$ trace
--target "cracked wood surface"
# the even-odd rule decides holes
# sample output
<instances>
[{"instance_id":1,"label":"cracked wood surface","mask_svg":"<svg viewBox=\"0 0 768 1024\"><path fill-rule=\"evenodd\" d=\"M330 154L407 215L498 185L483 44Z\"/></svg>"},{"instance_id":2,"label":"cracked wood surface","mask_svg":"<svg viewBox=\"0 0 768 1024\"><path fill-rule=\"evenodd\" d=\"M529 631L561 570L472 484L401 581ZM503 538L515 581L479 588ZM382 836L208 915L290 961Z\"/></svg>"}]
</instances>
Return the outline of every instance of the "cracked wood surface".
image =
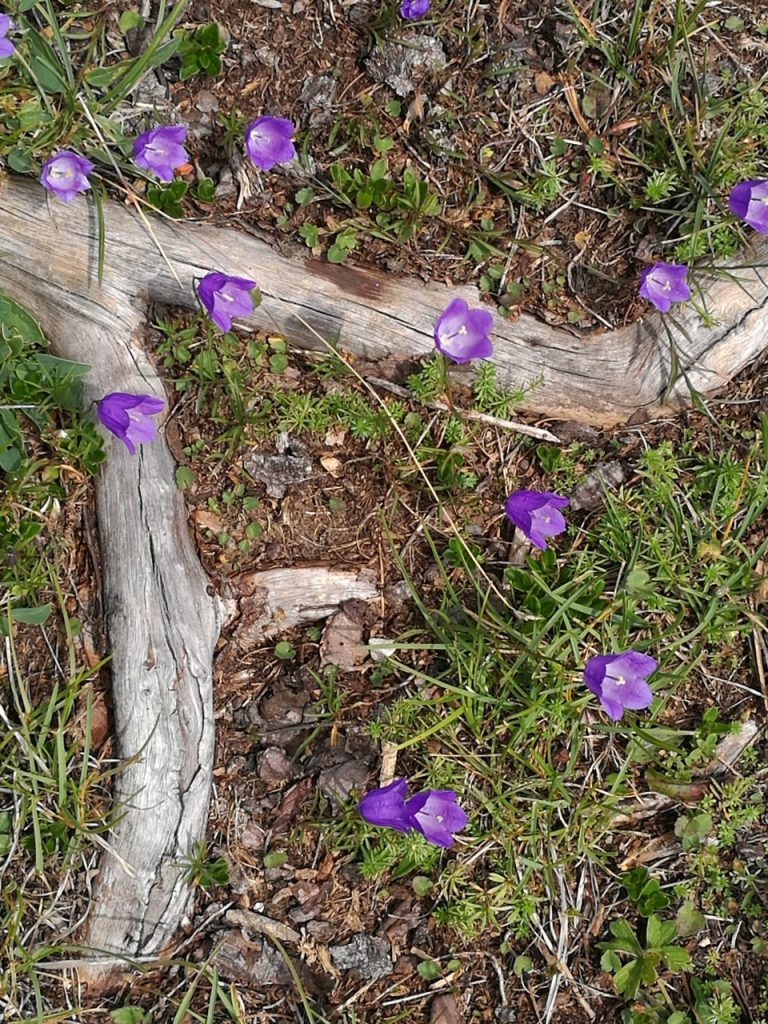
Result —
<instances>
[{"instance_id":1,"label":"cracked wood surface","mask_svg":"<svg viewBox=\"0 0 768 1024\"><path fill-rule=\"evenodd\" d=\"M130 956L157 952L169 943L188 904L189 894L179 863L205 831L213 757L211 658L224 608L211 597L187 531L185 505L175 485L174 463L162 436L132 457L115 438L107 440L109 455L96 483L119 756L131 758L116 780L116 797L125 803L125 815L109 837L113 852L101 858L85 940L90 947ZM394 354L424 355L433 350L432 322L454 294L478 304L474 287L454 289L301 258L285 259L261 242L237 231L152 219L152 232L182 284L178 284L135 211L105 200L106 245L103 283L97 284L97 229L94 205L83 195L67 206L49 197L34 181L0 178L0 287L38 318L58 355L92 365L85 381L86 403L114 389L163 395L162 385L139 341L149 302L193 306L193 279L213 269L256 279L263 293L262 304L245 323L287 336L289 342L321 348L312 331L369 361ZM763 312L768 290L758 272L742 270L738 280L708 280L705 304L719 319L719 325L705 330L690 309L680 319L687 336L677 331L678 360L685 374L670 383L670 345L658 315L628 327L580 339L524 315L513 322L494 317L494 360L501 384L532 387L520 407L550 417L610 425L642 412L652 416L687 403L690 385L705 394L716 390L764 349Z\"/></svg>"},{"instance_id":2,"label":"cracked wood surface","mask_svg":"<svg viewBox=\"0 0 768 1024\"><path fill-rule=\"evenodd\" d=\"M151 219L152 233L179 280L175 278L134 209L105 200L106 243L103 287L96 288L97 221L93 205L83 195L67 206L47 197L36 182L7 178L0 185L0 223L13 239L11 263L32 279L43 276L76 306L80 299L121 316L145 309L147 301L193 307L193 280L212 270L254 278L262 291L262 305L242 323L286 336L289 343L323 348L315 334L368 361L392 355L419 356L433 351L432 324L452 296L461 295L471 304L479 304L478 290L467 286L453 288L305 258L280 256L259 240L232 229L219 229L196 223ZM768 298L768 288L759 270L737 270L737 278L698 276L708 308L718 323L705 328L691 305L675 313L680 329L670 324L671 340L656 312L632 325L580 338L524 314L514 321L495 316L492 334L498 380L505 386L530 388L519 408L556 419L576 419L602 426L668 413L690 403L691 388L704 395L714 393L764 349L763 311ZM743 257L753 262L764 261L768 248L764 243ZM34 236L35 248L24 244Z\"/></svg>"}]
</instances>

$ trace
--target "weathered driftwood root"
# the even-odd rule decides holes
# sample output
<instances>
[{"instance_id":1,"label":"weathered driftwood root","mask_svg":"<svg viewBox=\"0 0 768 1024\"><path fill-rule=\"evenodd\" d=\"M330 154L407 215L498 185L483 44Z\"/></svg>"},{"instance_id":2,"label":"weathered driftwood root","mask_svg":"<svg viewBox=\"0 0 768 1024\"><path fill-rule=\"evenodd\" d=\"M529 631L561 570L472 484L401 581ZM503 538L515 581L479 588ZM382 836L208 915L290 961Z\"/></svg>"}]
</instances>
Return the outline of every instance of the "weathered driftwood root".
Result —
<instances>
[{"instance_id":1,"label":"weathered driftwood root","mask_svg":"<svg viewBox=\"0 0 768 1024\"><path fill-rule=\"evenodd\" d=\"M0 265L20 275L24 294L43 293L47 301L66 292L72 308L83 295L118 316L152 301L185 306L193 305L193 278L214 269L255 279L262 291L263 303L247 321L252 326L283 334L292 343L321 348L317 335L371 361L391 354L422 355L433 350L432 324L451 296L461 295L474 305L480 301L475 287L452 288L303 258L283 258L257 239L236 231L152 219L152 231L179 280L174 277L134 210L113 202L105 203L106 242L103 297L96 301L96 221L92 206L82 196L68 206L48 200L35 182L6 179L0 184L0 250L7 248L5 235L11 234L11 250L0 256ZM763 323L768 287L759 270L743 269L734 278L704 278L704 303L718 325L706 328L691 305L678 317L682 331L672 327L675 351L658 315L652 314L638 324L581 338L524 314L516 320L494 319L494 362L501 383L531 388L519 407L557 419L577 419L607 427L639 413L654 416L688 404L691 388L706 396L720 388L765 348ZM762 245L742 258L756 264L765 260L768 246Z\"/></svg>"},{"instance_id":2,"label":"weathered driftwood root","mask_svg":"<svg viewBox=\"0 0 768 1024\"><path fill-rule=\"evenodd\" d=\"M96 486L105 575L118 753L131 759L119 777L116 791L126 813L110 839L114 852L101 860L87 936L89 946L130 957L161 950L171 939L190 897L179 862L205 830L214 742L211 706L211 659L223 609L210 595L187 533L185 507L174 485L173 461L160 438L131 458L115 440ZM105 202L106 241L103 284L97 282L98 233L94 207L83 196L66 206L48 198L36 183L6 178L0 181L0 288L36 313L59 355L92 365L86 384L87 401L113 390L162 393L162 386L139 341L148 301L192 306L193 278L214 269L256 279L264 299L248 323L284 335L293 343L319 347L317 334L366 359L432 351L432 322L453 294L478 304L476 289L430 285L301 258L286 260L259 241L235 231L153 220L151 229L169 264L135 212L115 202ZM556 419L573 418L608 426L642 412L652 415L685 404L692 388L705 395L716 390L765 348L764 312L768 290L758 272L744 270L738 280L709 280L705 300L719 325L705 330L691 309L682 316L674 356L658 316L649 316L643 323L582 339L528 317L494 321L495 363L501 384L531 387L521 407Z\"/></svg>"}]
</instances>

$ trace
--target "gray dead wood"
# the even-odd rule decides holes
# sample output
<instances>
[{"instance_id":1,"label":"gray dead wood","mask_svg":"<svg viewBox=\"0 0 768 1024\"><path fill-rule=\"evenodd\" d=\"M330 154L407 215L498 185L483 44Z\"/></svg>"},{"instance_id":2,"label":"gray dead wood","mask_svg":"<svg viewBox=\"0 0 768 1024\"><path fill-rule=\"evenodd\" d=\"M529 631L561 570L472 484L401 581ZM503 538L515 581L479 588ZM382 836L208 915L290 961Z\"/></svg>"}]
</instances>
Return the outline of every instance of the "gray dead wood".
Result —
<instances>
[{"instance_id":1,"label":"gray dead wood","mask_svg":"<svg viewBox=\"0 0 768 1024\"><path fill-rule=\"evenodd\" d=\"M109 839L114 851L101 859L86 937L89 946L126 956L147 955L168 945L188 904L189 892L179 863L205 831L214 743L211 697L211 658L224 608L211 596L187 533L185 508L174 484L174 463L162 439L130 457L117 440L109 439L109 457L96 483L112 670L118 754L132 759L117 778L116 793L126 812ZM106 239L103 282L97 282L98 231L94 204L82 195L67 206L49 197L35 182L7 177L0 179L0 288L36 314L58 354L93 366L86 380L87 402L113 389L163 394L162 385L140 341L149 302L193 306L193 279L213 269L255 279L264 299L247 324L284 335L291 343L322 347L315 333L366 359L430 353L434 319L454 294L478 304L475 288L449 288L306 259L281 257L261 242L238 231L152 220L153 240L134 211L112 200L104 203ZM494 318L495 363L501 384L531 388L520 407L547 416L610 425L642 412L652 416L686 403L691 386L705 395L716 390L764 349L764 311L768 290L759 274L745 270L734 280L708 280L705 302L720 323L706 330L691 309L681 318L688 337L677 334L677 357L684 374L671 381L671 347L655 315L640 324L582 339L524 315L513 321Z\"/></svg>"},{"instance_id":2,"label":"gray dead wood","mask_svg":"<svg viewBox=\"0 0 768 1024\"><path fill-rule=\"evenodd\" d=\"M424 355L433 350L432 324L451 296L460 295L473 305L480 301L474 287L453 288L304 258L279 256L264 243L237 230L222 230L199 224L152 220L152 231L179 280L175 279L134 210L115 202L105 202L106 238L104 295L96 288L96 223L93 207L84 196L66 206L46 197L35 182L6 178L0 187L0 225L10 226L15 243L11 253L0 258L31 278L42 278L47 294L66 291L72 302L95 303L124 318L126 309L143 316L147 301L184 306L193 305L193 279L213 269L256 280L264 298L246 324L284 335L291 343L321 348L316 334L369 361L396 354ZM759 271L743 269L733 278L701 278L706 307L717 320L717 326L705 328L691 305L678 317L685 334L673 327L671 343L656 313L637 324L580 338L524 314L515 320L493 319L494 361L502 385L530 388L519 408L556 419L575 419L607 427L635 416L657 416L689 404L691 388L706 396L716 391L765 349L764 308L768 298L768 286ZM768 250L765 244L741 256L742 261L763 262Z\"/></svg>"}]
</instances>

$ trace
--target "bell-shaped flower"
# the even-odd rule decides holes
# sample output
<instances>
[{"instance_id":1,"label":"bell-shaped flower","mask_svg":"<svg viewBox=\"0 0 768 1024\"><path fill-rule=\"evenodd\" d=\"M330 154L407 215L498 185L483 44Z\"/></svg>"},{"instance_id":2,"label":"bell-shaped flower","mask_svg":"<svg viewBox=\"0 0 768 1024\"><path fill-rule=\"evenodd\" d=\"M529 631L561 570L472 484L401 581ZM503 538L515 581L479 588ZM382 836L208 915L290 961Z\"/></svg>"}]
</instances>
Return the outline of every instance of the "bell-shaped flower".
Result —
<instances>
[{"instance_id":1,"label":"bell-shaped flower","mask_svg":"<svg viewBox=\"0 0 768 1024\"><path fill-rule=\"evenodd\" d=\"M646 678L657 668L657 661L650 656L629 649L616 654L592 656L587 662L584 669L584 679L587 686L598 698L609 717L615 721L620 720L625 709L645 709L651 704L652 692Z\"/></svg>"},{"instance_id":2,"label":"bell-shaped flower","mask_svg":"<svg viewBox=\"0 0 768 1024\"><path fill-rule=\"evenodd\" d=\"M505 513L515 526L520 529L529 541L541 550L547 550L547 537L558 535L566 529L566 523L560 509L569 505L569 499L551 492L542 492L523 489L510 493L505 502Z\"/></svg>"},{"instance_id":3,"label":"bell-shaped flower","mask_svg":"<svg viewBox=\"0 0 768 1024\"><path fill-rule=\"evenodd\" d=\"M156 424L149 417L160 412L164 406L164 401L151 395L114 392L106 395L97 402L96 415L100 422L125 444L131 454L135 454L135 445L152 441L157 433Z\"/></svg>"},{"instance_id":4,"label":"bell-shaped flower","mask_svg":"<svg viewBox=\"0 0 768 1024\"><path fill-rule=\"evenodd\" d=\"M358 809L361 816L371 824L392 828L405 833L412 826L405 807L405 796L408 786L407 781L403 778L396 778L390 784L373 790L364 795L359 803Z\"/></svg>"},{"instance_id":5,"label":"bell-shaped flower","mask_svg":"<svg viewBox=\"0 0 768 1024\"><path fill-rule=\"evenodd\" d=\"M133 142L133 160L138 166L150 171L163 181L173 181L175 168L187 163L190 157L182 144L186 136L187 128L183 125L159 125L139 135Z\"/></svg>"},{"instance_id":6,"label":"bell-shaped flower","mask_svg":"<svg viewBox=\"0 0 768 1024\"><path fill-rule=\"evenodd\" d=\"M768 180L747 180L739 183L731 189L728 199L728 205L731 212L745 222L756 231L763 234L768 232Z\"/></svg>"},{"instance_id":7,"label":"bell-shaped flower","mask_svg":"<svg viewBox=\"0 0 768 1024\"><path fill-rule=\"evenodd\" d=\"M248 124L245 129L245 146L247 154L253 163L262 170L269 170L277 163L290 162L295 156L295 149L291 139L296 128L291 121L283 118L264 115L257 118Z\"/></svg>"},{"instance_id":8,"label":"bell-shaped flower","mask_svg":"<svg viewBox=\"0 0 768 1024\"><path fill-rule=\"evenodd\" d=\"M233 317L247 315L254 310L254 302L250 291L256 287L256 281L231 276L218 272L210 272L198 282L197 289L198 298L214 323L223 331L230 331Z\"/></svg>"},{"instance_id":9,"label":"bell-shaped flower","mask_svg":"<svg viewBox=\"0 0 768 1024\"><path fill-rule=\"evenodd\" d=\"M492 344L488 336L492 323L492 313L483 309L469 309L468 304L460 298L454 298L435 321L433 332L435 346L440 353L458 364L472 359L485 358L492 354Z\"/></svg>"},{"instance_id":10,"label":"bell-shaped flower","mask_svg":"<svg viewBox=\"0 0 768 1024\"><path fill-rule=\"evenodd\" d=\"M61 201L68 203L80 192L85 191L91 188L87 176L94 168L93 163L86 158L80 156L70 150L60 150L48 159L43 166L40 179L42 185L57 196Z\"/></svg>"},{"instance_id":11,"label":"bell-shaped flower","mask_svg":"<svg viewBox=\"0 0 768 1024\"><path fill-rule=\"evenodd\" d=\"M688 270L687 265L658 262L641 270L640 277L639 295L649 301L664 314L668 311L672 303L685 301L690 297L691 292L686 280Z\"/></svg>"}]
</instances>

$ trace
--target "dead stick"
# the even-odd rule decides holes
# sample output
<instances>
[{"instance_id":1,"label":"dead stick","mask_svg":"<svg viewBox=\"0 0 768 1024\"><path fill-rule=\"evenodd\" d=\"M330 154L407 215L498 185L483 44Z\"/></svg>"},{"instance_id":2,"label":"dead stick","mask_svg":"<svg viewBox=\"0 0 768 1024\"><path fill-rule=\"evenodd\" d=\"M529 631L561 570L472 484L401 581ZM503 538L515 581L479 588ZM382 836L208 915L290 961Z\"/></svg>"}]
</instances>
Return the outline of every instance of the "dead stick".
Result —
<instances>
[{"instance_id":1,"label":"dead stick","mask_svg":"<svg viewBox=\"0 0 768 1024\"><path fill-rule=\"evenodd\" d=\"M560 444L559 438L547 430L492 416L488 414L456 407L450 407L444 403L436 401L427 401L422 403L429 409L439 411L452 412L462 418L513 431L542 440ZM413 400L417 397L413 393L398 385L380 378L368 377L369 383L376 387L386 390L404 399Z\"/></svg>"}]
</instances>

